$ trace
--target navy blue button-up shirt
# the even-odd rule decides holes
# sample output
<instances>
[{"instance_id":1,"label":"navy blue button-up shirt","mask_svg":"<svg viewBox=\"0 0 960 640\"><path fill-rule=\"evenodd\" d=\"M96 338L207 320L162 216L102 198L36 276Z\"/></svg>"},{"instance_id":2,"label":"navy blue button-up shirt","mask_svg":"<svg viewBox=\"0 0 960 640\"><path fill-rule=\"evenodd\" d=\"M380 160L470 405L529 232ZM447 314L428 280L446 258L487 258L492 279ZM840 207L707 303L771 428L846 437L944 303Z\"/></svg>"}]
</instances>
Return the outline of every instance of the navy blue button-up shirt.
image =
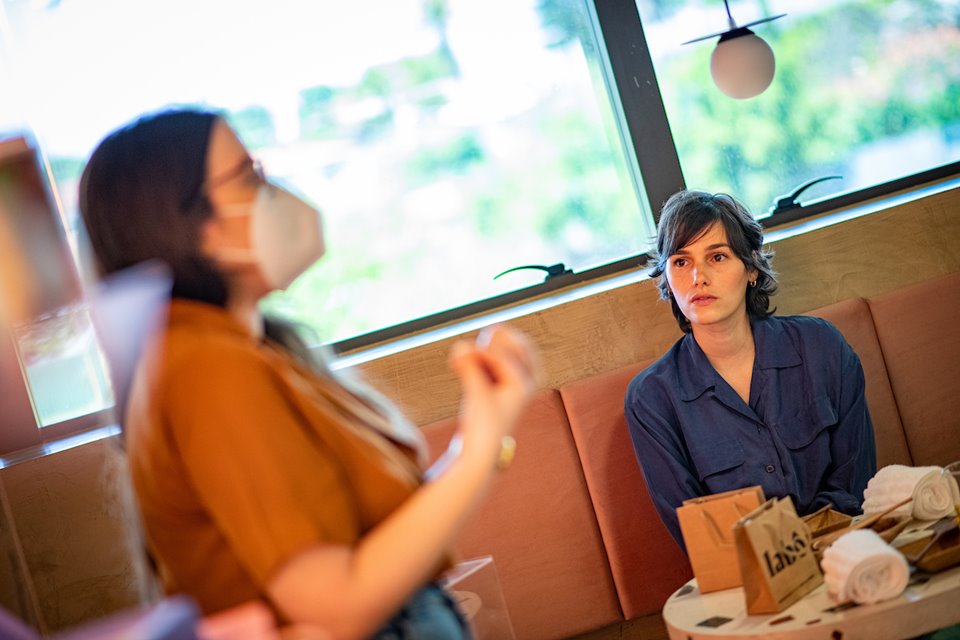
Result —
<instances>
[{"instance_id":1,"label":"navy blue button-up shirt","mask_svg":"<svg viewBox=\"0 0 960 640\"><path fill-rule=\"evenodd\" d=\"M686 499L759 484L768 498L790 496L801 515L828 504L847 514L859 514L865 486L877 469L873 430L864 395L864 377L859 358L836 328L822 319L802 316L772 317L752 323L755 357L748 405L713 368L691 333L684 336L666 354L631 381L625 400L625 412L634 448L657 512L682 549L683 545L675 510Z\"/></svg>"}]
</instances>

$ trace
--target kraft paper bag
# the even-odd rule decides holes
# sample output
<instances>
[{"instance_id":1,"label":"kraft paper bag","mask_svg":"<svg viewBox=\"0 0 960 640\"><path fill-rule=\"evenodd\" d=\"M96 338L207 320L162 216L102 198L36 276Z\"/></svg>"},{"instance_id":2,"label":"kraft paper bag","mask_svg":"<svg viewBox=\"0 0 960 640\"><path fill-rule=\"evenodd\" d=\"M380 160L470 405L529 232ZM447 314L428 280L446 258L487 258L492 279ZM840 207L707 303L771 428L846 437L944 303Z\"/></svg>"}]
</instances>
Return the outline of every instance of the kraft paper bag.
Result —
<instances>
[{"instance_id":1,"label":"kraft paper bag","mask_svg":"<svg viewBox=\"0 0 960 640\"><path fill-rule=\"evenodd\" d=\"M704 593L740 586L741 580L733 531L734 524L744 516L755 510L765 499L760 485L687 500L677 510L678 520L691 565L700 591Z\"/></svg>"},{"instance_id":2,"label":"kraft paper bag","mask_svg":"<svg viewBox=\"0 0 960 640\"><path fill-rule=\"evenodd\" d=\"M738 561L746 600L747 613L751 615L777 613L792 605L823 582L822 574L811 547L810 530L796 512L792 501L788 498L779 499L773 498L740 520L734 528Z\"/></svg>"}]
</instances>

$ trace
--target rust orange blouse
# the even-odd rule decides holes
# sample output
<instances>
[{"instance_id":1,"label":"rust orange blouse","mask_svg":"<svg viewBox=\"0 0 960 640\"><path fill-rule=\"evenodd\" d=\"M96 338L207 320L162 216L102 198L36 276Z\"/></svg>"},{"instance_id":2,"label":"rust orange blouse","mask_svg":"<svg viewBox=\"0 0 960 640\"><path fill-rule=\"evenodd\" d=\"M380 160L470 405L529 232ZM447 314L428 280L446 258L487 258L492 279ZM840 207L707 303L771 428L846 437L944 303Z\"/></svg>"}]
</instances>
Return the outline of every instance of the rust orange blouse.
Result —
<instances>
[{"instance_id":1,"label":"rust orange blouse","mask_svg":"<svg viewBox=\"0 0 960 640\"><path fill-rule=\"evenodd\" d=\"M170 306L167 331L148 346L134 381L125 422L130 467L149 546L155 554L166 591L190 594L208 614L265 594L265 585L276 570L298 553L318 543L352 545L414 492L423 479L416 455L422 444L415 429L399 429L358 396L302 366L282 350L258 340L220 307L175 299Z\"/></svg>"}]
</instances>

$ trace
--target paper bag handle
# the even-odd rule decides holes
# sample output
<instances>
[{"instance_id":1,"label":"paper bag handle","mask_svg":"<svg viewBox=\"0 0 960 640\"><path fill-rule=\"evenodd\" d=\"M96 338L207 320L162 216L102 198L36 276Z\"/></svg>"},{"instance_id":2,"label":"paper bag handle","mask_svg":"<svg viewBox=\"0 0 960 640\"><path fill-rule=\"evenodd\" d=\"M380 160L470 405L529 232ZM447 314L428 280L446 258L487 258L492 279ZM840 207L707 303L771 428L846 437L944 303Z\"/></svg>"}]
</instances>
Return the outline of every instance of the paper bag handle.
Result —
<instances>
[{"instance_id":1,"label":"paper bag handle","mask_svg":"<svg viewBox=\"0 0 960 640\"><path fill-rule=\"evenodd\" d=\"M705 510L701 509L700 514L706 521L708 525L707 530L709 531L714 543L719 546L724 545L732 546L734 543L732 530L729 533L729 540L727 540L723 532L712 515ZM741 518L750 512L745 510L737 503L733 501L732 505Z\"/></svg>"}]
</instances>

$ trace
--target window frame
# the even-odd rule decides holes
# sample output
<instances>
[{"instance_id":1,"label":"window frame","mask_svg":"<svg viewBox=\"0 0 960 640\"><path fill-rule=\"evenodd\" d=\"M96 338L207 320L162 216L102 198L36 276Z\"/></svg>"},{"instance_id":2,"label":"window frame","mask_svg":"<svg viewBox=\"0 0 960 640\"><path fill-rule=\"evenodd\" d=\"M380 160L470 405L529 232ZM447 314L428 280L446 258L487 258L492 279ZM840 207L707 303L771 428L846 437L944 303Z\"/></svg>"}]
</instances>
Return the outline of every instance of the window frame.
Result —
<instances>
[{"instance_id":1,"label":"window frame","mask_svg":"<svg viewBox=\"0 0 960 640\"><path fill-rule=\"evenodd\" d=\"M4 360L4 369L12 373L16 370L21 375L4 375L2 410L0 417L0 458L12 453L59 440L65 437L79 434L109 425L115 422L113 408L108 408L49 425L44 427L40 425L32 399L26 374L21 363L16 337L12 329L5 326L0 328L0 338L3 342L0 355Z\"/></svg>"}]
</instances>

